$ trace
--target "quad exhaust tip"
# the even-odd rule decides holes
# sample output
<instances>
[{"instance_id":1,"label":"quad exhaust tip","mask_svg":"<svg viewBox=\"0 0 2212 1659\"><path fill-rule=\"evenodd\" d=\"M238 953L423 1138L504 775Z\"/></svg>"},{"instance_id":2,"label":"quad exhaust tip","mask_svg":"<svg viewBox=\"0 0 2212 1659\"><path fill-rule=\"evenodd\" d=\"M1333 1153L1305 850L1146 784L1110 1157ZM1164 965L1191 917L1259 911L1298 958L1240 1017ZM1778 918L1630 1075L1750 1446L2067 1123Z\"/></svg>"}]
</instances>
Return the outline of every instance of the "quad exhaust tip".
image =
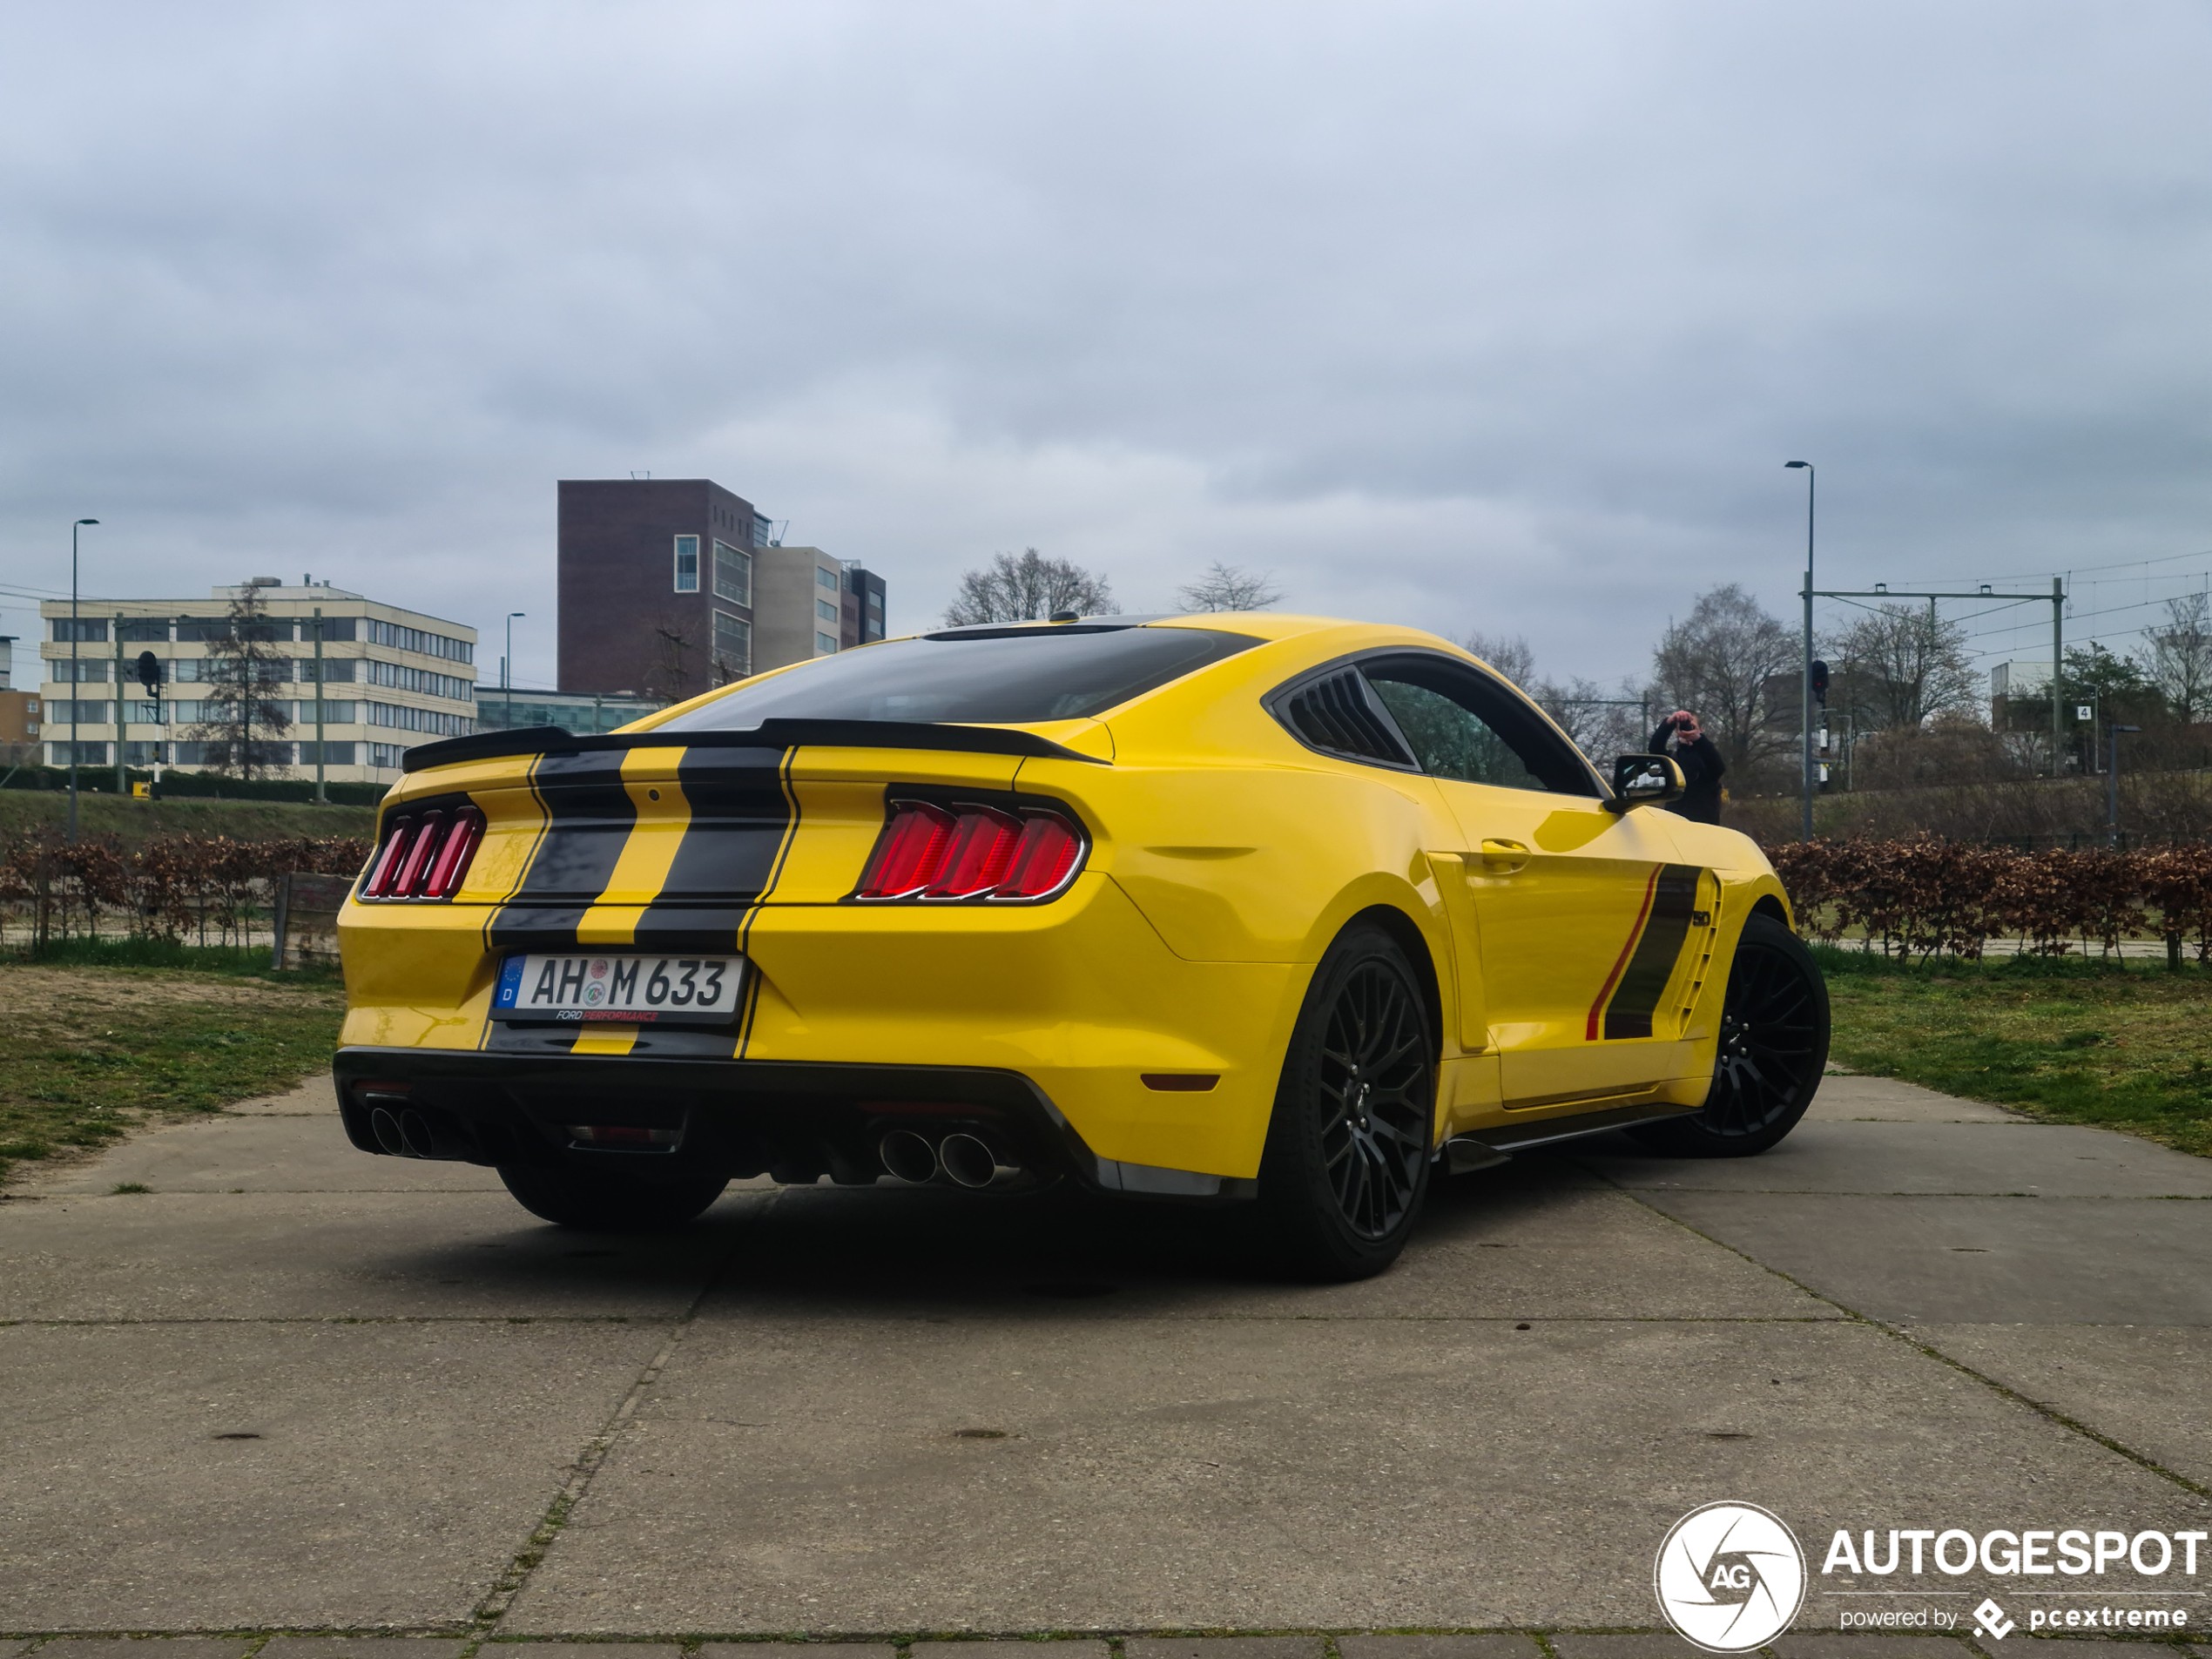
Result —
<instances>
[{"instance_id":1,"label":"quad exhaust tip","mask_svg":"<svg viewBox=\"0 0 2212 1659\"><path fill-rule=\"evenodd\" d=\"M999 1154L981 1138L967 1133L954 1133L944 1137L938 1149L938 1160L949 1181L965 1189L976 1190L1010 1184L1023 1173L1019 1165L1002 1161Z\"/></svg>"},{"instance_id":2,"label":"quad exhaust tip","mask_svg":"<svg viewBox=\"0 0 2212 1659\"><path fill-rule=\"evenodd\" d=\"M879 1144L879 1155L885 1169L899 1180L918 1184L933 1181L939 1172L938 1150L922 1136L912 1130L898 1130L884 1134Z\"/></svg>"},{"instance_id":3,"label":"quad exhaust tip","mask_svg":"<svg viewBox=\"0 0 2212 1659\"><path fill-rule=\"evenodd\" d=\"M1021 1165L1009 1162L981 1137L963 1132L947 1134L934 1144L925 1135L908 1130L894 1130L882 1136L877 1150L885 1169L897 1179L917 1184L938 1180L971 1190L1005 1186L1021 1179L1025 1173Z\"/></svg>"}]
</instances>

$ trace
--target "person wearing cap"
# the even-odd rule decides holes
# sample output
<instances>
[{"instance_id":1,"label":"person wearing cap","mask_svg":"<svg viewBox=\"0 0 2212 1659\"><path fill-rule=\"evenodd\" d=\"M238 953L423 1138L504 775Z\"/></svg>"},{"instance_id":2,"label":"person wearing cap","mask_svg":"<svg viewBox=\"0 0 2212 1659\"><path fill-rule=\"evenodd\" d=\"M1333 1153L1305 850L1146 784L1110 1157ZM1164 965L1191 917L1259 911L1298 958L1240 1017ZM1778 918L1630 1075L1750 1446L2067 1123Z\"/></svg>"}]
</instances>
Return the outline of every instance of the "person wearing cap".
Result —
<instances>
[{"instance_id":1,"label":"person wearing cap","mask_svg":"<svg viewBox=\"0 0 2212 1659\"><path fill-rule=\"evenodd\" d=\"M1647 751L1672 757L1682 768L1686 782L1685 793L1677 800L1669 804L1669 809L1696 821L1716 825L1720 822L1721 779L1726 770L1725 761L1694 713L1679 709L1662 722L1651 737Z\"/></svg>"}]
</instances>

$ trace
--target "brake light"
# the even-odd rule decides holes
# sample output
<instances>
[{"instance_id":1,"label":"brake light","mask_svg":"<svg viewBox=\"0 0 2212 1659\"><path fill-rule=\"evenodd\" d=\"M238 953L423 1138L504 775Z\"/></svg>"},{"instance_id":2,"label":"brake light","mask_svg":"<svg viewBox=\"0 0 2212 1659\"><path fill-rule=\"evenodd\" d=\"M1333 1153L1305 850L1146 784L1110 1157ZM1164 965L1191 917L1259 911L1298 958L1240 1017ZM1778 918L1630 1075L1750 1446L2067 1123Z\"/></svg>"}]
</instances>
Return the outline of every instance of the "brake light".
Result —
<instances>
[{"instance_id":1,"label":"brake light","mask_svg":"<svg viewBox=\"0 0 2212 1659\"><path fill-rule=\"evenodd\" d=\"M432 811L424 815L397 877L393 880L389 897L407 897L415 894L436 851L446 818L442 812Z\"/></svg>"},{"instance_id":2,"label":"brake light","mask_svg":"<svg viewBox=\"0 0 2212 1659\"><path fill-rule=\"evenodd\" d=\"M363 898L389 898L401 867L406 860L415 827L413 817L401 817L395 819L389 835L374 863L362 888Z\"/></svg>"},{"instance_id":3,"label":"brake light","mask_svg":"<svg viewBox=\"0 0 2212 1659\"><path fill-rule=\"evenodd\" d=\"M1036 897L1055 892L1073 873L1083 850L1082 839L1073 825L1055 813L1040 812L1028 816L1019 844L995 896L1002 899Z\"/></svg>"},{"instance_id":4,"label":"brake light","mask_svg":"<svg viewBox=\"0 0 2212 1659\"><path fill-rule=\"evenodd\" d=\"M437 899L448 898L457 890L480 841L483 826L483 817L473 807L458 808L436 857L432 861L421 891L423 897Z\"/></svg>"},{"instance_id":5,"label":"brake light","mask_svg":"<svg viewBox=\"0 0 2212 1659\"><path fill-rule=\"evenodd\" d=\"M894 804L892 816L863 874L855 896L866 899L899 898L921 892L942 867L944 853L956 823L951 813L927 804L905 802Z\"/></svg>"},{"instance_id":6,"label":"brake light","mask_svg":"<svg viewBox=\"0 0 2212 1659\"><path fill-rule=\"evenodd\" d=\"M931 803L894 800L889 818L853 895L859 900L1027 900L1049 897L1062 889L1081 865L1086 845L1079 827L1061 813L1043 810L1017 812L965 803L950 811Z\"/></svg>"},{"instance_id":7,"label":"brake light","mask_svg":"<svg viewBox=\"0 0 2212 1659\"><path fill-rule=\"evenodd\" d=\"M361 888L363 900L448 899L458 888L482 838L485 820L473 806L462 806L450 814L434 809L418 819L411 815L397 819Z\"/></svg>"},{"instance_id":8,"label":"brake light","mask_svg":"<svg viewBox=\"0 0 2212 1659\"><path fill-rule=\"evenodd\" d=\"M986 807L963 806L951 842L941 861L941 869L925 894L930 899L968 898L988 893L996 887L1011 861L1023 830L1020 821L1006 813Z\"/></svg>"}]
</instances>

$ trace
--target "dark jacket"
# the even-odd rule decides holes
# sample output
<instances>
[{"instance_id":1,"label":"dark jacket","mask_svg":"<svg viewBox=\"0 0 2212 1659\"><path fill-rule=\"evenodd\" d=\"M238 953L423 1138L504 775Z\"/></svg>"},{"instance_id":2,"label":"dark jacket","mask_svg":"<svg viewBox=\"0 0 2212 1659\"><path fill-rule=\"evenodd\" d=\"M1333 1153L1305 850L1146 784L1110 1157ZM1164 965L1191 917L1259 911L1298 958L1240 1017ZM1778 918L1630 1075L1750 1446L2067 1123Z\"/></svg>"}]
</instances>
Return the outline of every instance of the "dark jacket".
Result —
<instances>
[{"instance_id":1,"label":"dark jacket","mask_svg":"<svg viewBox=\"0 0 2212 1659\"><path fill-rule=\"evenodd\" d=\"M1671 755L1682 767L1687 786L1683 797L1669 805L1669 809L1696 821L1716 825L1720 822L1721 779L1726 770L1725 761L1709 735L1702 735L1694 744L1680 745L1669 752L1667 742L1673 734L1671 726L1663 725L1654 732L1648 745L1648 752Z\"/></svg>"}]
</instances>

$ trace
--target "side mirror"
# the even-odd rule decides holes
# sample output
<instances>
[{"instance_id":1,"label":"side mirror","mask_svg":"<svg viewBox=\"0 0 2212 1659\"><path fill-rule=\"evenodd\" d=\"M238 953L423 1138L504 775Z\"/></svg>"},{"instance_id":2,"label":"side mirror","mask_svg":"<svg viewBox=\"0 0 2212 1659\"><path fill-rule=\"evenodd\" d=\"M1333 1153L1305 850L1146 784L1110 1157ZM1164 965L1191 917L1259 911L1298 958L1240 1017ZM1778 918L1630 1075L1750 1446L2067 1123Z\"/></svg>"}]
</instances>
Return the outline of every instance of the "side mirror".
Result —
<instances>
[{"instance_id":1,"label":"side mirror","mask_svg":"<svg viewBox=\"0 0 2212 1659\"><path fill-rule=\"evenodd\" d=\"M1615 764L1613 779L1614 798L1606 804L1610 810L1621 813L1638 806L1661 805L1680 799L1686 791L1686 779L1678 763L1670 756L1649 754L1619 755Z\"/></svg>"}]
</instances>

